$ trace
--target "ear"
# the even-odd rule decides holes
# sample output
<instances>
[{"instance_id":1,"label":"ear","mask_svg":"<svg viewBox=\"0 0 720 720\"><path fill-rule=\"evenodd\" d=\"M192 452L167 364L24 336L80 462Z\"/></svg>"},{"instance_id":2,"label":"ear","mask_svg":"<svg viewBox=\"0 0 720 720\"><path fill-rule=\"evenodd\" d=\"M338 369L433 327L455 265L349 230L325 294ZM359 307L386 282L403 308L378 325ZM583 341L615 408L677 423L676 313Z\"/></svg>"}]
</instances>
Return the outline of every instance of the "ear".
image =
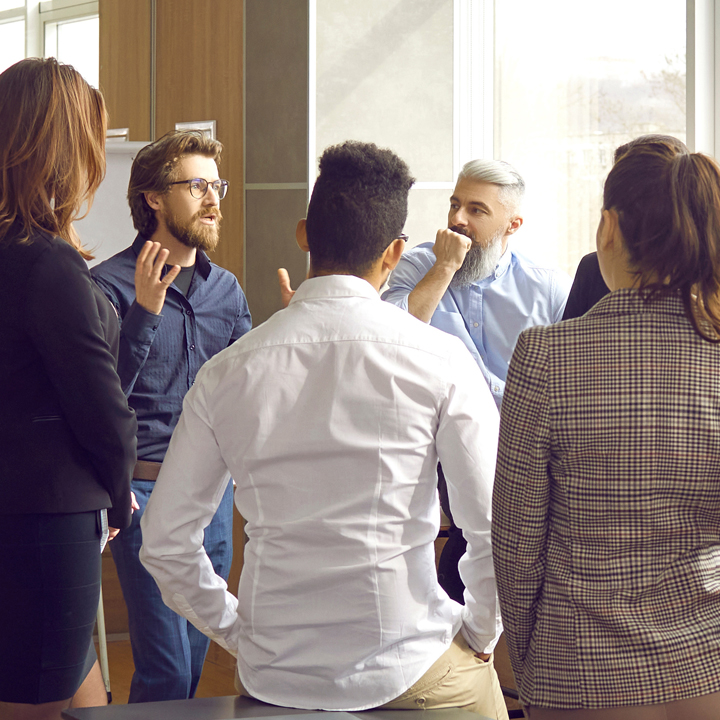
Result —
<instances>
[{"instance_id":1,"label":"ear","mask_svg":"<svg viewBox=\"0 0 720 720\"><path fill-rule=\"evenodd\" d=\"M307 237L306 223L306 219L302 219L298 221L296 228L296 241L300 249L304 252L309 252L309 247Z\"/></svg>"},{"instance_id":2,"label":"ear","mask_svg":"<svg viewBox=\"0 0 720 720\"><path fill-rule=\"evenodd\" d=\"M622 247L623 241L619 226L619 217L616 210L612 209L603 209L601 223L597 235L597 247L600 252L611 252L616 251Z\"/></svg>"},{"instance_id":3,"label":"ear","mask_svg":"<svg viewBox=\"0 0 720 720\"><path fill-rule=\"evenodd\" d=\"M520 216L516 216L510 220L506 233L507 235L513 234L522 226L523 222L523 218Z\"/></svg>"},{"instance_id":4,"label":"ear","mask_svg":"<svg viewBox=\"0 0 720 720\"><path fill-rule=\"evenodd\" d=\"M144 193L145 200L150 208L154 210L158 210L162 208L162 203L161 198L162 194L158 192L153 191L153 192Z\"/></svg>"},{"instance_id":5,"label":"ear","mask_svg":"<svg viewBox=\"0 0 720 720\"><path fill-rule=\"evenodd\" d=\"M401 238L396 238L385 250L382 256L382 264L383 270L392 271L398 264L404 251L405 244L405 240Z\"/></svg>"}]
</instances>

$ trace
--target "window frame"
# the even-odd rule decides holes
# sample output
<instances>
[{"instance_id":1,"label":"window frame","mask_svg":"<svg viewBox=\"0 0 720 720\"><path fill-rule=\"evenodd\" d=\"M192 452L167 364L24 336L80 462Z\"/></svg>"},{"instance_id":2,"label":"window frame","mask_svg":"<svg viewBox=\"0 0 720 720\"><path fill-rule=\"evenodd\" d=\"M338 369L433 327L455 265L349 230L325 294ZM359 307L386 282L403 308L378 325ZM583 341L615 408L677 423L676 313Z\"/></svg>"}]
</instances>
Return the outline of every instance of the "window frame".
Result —
<instances>
[{"instance_id":1,"label":"window frame","mask_svg":"<svg viewBox=\"0 0 720 720\"><path fill-rule=\"evenodd\" d=\"M46 26L63 22L94 17L99 17L99 0L27 0L19 3L18 7L0 12L0 24L25 19L25 57L48 57L45 46Z\"/></svg>"}]
</instances>

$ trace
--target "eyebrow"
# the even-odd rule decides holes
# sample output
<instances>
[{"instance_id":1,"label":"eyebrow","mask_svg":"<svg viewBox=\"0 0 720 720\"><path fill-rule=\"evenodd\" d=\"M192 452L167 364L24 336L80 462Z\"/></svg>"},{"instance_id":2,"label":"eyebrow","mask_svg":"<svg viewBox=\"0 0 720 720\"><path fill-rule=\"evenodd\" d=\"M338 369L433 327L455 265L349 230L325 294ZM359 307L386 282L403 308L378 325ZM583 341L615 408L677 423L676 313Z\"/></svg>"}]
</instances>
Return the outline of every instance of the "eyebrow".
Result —
<instances>
[{"instance_id":1,"label":"eyebrow","mask_svg":"<svg viewBox=\"0 0 720 720\"><path fill-rule=\"evenodd\" d=\"M492 215L492 210L488 205L483 202L479 201L471 201L467 204L472 207L477 207L482 209L488 213ZM453 195L449 198L451 202L455 201L459 203L460 201L458 197Z\"/></svg>"}]
</instances>

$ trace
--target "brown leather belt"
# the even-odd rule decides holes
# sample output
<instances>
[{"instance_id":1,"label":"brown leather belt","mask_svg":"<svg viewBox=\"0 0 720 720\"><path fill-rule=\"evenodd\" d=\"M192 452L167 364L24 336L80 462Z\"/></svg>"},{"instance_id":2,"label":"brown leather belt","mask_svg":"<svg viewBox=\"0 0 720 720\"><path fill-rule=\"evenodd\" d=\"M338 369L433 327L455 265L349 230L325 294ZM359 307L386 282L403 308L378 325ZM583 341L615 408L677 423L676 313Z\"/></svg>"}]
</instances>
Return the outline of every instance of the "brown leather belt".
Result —
<instances>
[{"instance_id":1,"label":"brown leather belt","mask_svg":"<svg viewBox=\"0 0 720 720\"><path fill-rule=\"evenodd\" d=\"M136 462L133 474L133 478L135 479L151 481L156 481L160 471L162 464L158 462L144 461L140 460Z\"/></svg>"}]
</instances>

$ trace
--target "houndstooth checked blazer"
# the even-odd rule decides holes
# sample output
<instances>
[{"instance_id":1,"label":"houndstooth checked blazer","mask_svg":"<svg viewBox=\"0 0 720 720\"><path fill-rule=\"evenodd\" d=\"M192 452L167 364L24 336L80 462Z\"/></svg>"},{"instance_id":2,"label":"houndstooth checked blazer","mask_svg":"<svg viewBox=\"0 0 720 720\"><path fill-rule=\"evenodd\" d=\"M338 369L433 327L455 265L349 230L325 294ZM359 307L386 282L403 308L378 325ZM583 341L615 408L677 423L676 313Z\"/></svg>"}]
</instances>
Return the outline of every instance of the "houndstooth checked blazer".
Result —
<instances>
[{"instance_id":1,"label":"houndstooth checked blazer","mask_svg":"<svg viewBox=\"0 0 720 720\"><path fill-rule=\"evenodd\" d=\"M720 691L720 347L703 340L691 328L678 296L645 302L637 291L619 290L604 298L582 318L522 332L511 361L503 405L493 505L493 543L498 590L509 652L522 700L527 704L553 708L592 708L659 703Z\"/></svg>"}]
</instances>

